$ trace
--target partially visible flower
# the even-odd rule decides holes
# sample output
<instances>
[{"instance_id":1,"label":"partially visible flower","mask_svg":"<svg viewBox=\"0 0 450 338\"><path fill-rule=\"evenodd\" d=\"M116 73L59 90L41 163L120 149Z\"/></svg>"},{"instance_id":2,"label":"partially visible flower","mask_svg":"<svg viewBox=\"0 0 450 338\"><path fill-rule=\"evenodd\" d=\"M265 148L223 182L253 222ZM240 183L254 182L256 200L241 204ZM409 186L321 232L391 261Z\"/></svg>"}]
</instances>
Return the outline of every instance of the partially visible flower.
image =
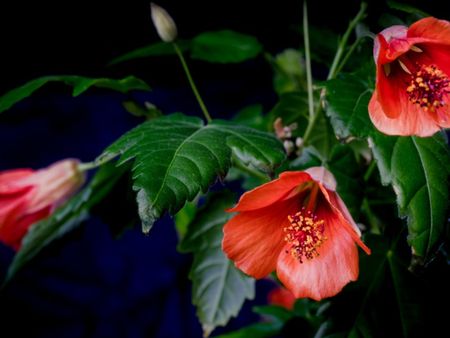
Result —
<instances>
[{"instance_id":1,"label":"partially visible flower","mask_svg":"<svg viewBox=\"0 0 450 338\"><path fill-rule=\"evenodd\" d=\"M35 171L31 169L17 169L0 172L0 241L12 247L17 251L20 247L22 239L27 232L30 225L49 216L52 212L76 191L84 183L84 174L78 169L79 161L72 159L67 159L55 163L46 168Z\"/></svg>"},{"instance_id":2,"label":"partially visible flower","mask_svg":"<svg viewBox=\"0 0 450 338\"><path fill-rule=\"evenodd\" d=\"M283 307L289 310L292 310L294 306L296 299L292 293L292 292L283 287L279 286L270 291L268 295L268 300L269 304L282 306Z\"/></svg>"},{"instance_id":3,"label":"partially visible flower","mask_svg":"<svg viewBox=\"0 0 450 338\"><path fill-rule=\"evenodd\" d=\"M163 41L168 42L172 42L176 39L177 35L177 28L175 22L165 9L151 2L151 17L156 29L159 36Z\"/></svg>"},{"instance_id":4,"label":"partially visible flower","mask_svg":"<svg viewBox=\"0 0 450 338\"><path fill-rule=\"evenodd\" d=\"M369 255L371 250L360 240L360 232L343 202L336 192L336 183L332 174L322 167L314 167L303 172L295 171L282 173L279 178L243 194L236 206L228 211L239 213L230 219L224 226L223 250L239 269L257 279L263 278L276 269L279 280L298 298L307 297L318 300L335 295L349 282L357 279L359 273L357 244Z\"/></svg>"},{"instance_id":5,"label":"partially visible flower","mask_svg":"<svg viewBox=\"0 0 450 338\"><path fill-rule=\"evenodd\" d=\"M375 126L383 133L393 135L407 135L430 136L442 128L450 128L450 22L430 17L417 21L409 27L401 26L393 26L384 30L375 37L374 56L376 64L376 88L369 104L369 111L370 117Z\"/></svg>"}]
</instances>

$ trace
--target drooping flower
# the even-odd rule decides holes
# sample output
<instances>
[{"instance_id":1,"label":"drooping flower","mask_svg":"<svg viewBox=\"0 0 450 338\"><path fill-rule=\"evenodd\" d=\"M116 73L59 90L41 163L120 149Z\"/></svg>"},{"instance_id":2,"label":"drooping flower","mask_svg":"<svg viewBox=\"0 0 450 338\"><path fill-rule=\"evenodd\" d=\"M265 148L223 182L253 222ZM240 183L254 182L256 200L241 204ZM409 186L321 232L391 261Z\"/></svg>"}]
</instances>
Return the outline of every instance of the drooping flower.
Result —
<instances>
[{"instance_id":1,"label":"drooping flower","mask_svg":"<svg viewBox=\"0 0 450 338\"><path fill-rule=\"evenodd\" d=\"M24 169L17 169L0 172L0 241L12 247L17 251L20 247L22 239L32 224L47 217L82 185L84 181L84 174L78 169L79 161L72 159L67 159L55 163L48 167L40 170Z\"/></svg>"},{"instance_id":2,"label":"drooping flower","mask_svg":"<svg viewBox=\"0 0 450 338\"><path fill-rule=\"evenodd\" d=\"M292 292L285 288L281 286L278 286L270 291L267 296L269 304L276 305L283 307L289 310L292 310L294 306L296 299L292 293Z\"/></svg>"},{"instance_id":3,"label":"drooping flower","mask_svg":"<svg viewBox=\"0 0 450 338\"><path fill-rule=\"evenodd\" d=\"M314 167L303 172L295 171L282 173L279 178L243 194L236 206L228 211L239 212L224 225L224 237L222 245L224 251L240 270L257 279L263 278L275 270L282 283L298 298L307 297L318 300L335 295L349 282L357 279L359 273L357 244L369 255L371 250L360 240L360 232L345 205L336 192L336 183L332 174L322 167Z\"/></svg>"},{"instance_id":4,"label":"drooping flower","mask_svg":"<svg viewBox=\"0 0 450 338\"><path fill-rule=\"evenodd\" d=\"M409 27L401 26L393 26L384 30L375 37L374 54L376 66L376 88L369 104L369 111L370 117L375 126L383 133L393 135L415 135L424 137L430 136L442 128L450 128L450 22L430 17L417 21Z\"/></svg>"}]
</instances>

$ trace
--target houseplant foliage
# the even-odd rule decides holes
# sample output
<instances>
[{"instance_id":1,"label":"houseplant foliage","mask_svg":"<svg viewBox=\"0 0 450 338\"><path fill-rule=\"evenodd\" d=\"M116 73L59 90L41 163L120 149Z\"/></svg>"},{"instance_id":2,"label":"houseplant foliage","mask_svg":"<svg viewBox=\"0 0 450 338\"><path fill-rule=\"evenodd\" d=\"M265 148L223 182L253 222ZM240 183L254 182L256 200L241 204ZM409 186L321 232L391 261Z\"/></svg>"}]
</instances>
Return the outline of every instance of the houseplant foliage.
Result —
<instances>
[{"instance_id":1,"label":"houseplant foliage","mask_svg":"<svg viewBox=\"0 0 450 338\"><path fill-rule=\"evenodd\" d=\"M306 2L299 20L299 49L289 48L272 55L255 37L229 30L208 31L186 40L168 13L156 4L151 5L152 20L162 41L134 50L111 61L111 65L145 58L177 56L199 106L198 115L166 114L155 107L128 101L123 105L143 122L122 136L90 163L77 163L77 177L88 171L95 173L78 192L65 196L65 202L30 221L3 284L14 283L14 276L47 245L81 224L89 215L89 211L109 195L120 178L129 173L143 232L149 235L164 214L171 214L179 235L179 250L194 255L189 277L192 281L192 300L205 335L214 335L215 327L226 326L231 318L237 316L244 302L255 297L255 278L269 278L287 288L276 304L253 308L262 320L238 331L225 333L220 337L270 337L300 327L305 336L326 337L418 336L439 326L443 317L437 305L448 284L448 180L450 166L447 135L444 128L450 124L450 68L450 24L445 17L436 20L420 10L397 2L389 2L391 20L404 25L368 27L371 10L365 3L350 18L347 30L338 35L309 25ZM273 71L273 90L279 101L267 112L257 105L244 108L228 120L217 119L204 102L189 67L191 59L216 65L243 63L256 58L266 59ZM151 89L145 82L133 76L117 79L96 79L72 76L44 76L12 90L0 97L0 112L5 111L49 82L62 82L72 87L74 97L95 86L123 92ZM0 205L0 232L5 231L8 217L21 213L10 174L0 175L0 201L10 201ZM313 65L328 72L326 76L316 76ZM52 192L44 192L46 200L52 201ZM229 192L229 186L240 187L237 192Z\"/></svg>"}]
</instances>

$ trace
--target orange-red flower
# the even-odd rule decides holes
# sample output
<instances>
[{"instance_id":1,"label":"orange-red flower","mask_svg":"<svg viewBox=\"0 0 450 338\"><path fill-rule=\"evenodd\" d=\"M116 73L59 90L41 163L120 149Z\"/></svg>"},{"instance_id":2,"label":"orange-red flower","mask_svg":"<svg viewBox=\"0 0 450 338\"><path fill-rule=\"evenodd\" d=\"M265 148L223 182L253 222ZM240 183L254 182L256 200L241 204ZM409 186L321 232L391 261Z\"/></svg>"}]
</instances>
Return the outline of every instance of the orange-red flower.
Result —
<instances>
[{"instance_id":1,"label":"orange-red flower","mask_svg":"<svg viewBox=\"0 0 450 338\"><path fill-rule=\"evenodd\" d=\"M280 286L273 289L269 292L268 297L267 295L269 304L276 305L283 307L289 310L292 310L294 306L296 299L292 293L293 292L291 292L285 288Z\"/></svg>"},{"instance_id":2,"label":"orange-red flower","mask_svg":"<svg viewBox=\"0 0 450 338\"><path fill-rule=\"evenodd\" d=\"M81 186L84 181L84 175L79 171L78 167L79 161L71 159L67 159L55 163L49 167L35 171L30 169L17 169L0 172L0 241L1 241L17 250L20 248L22 238L28 230L29 226L38 221L47 217L62 203Z\"/></svg>"},{"instance_id":3,"label":"orange-red flower","mask_svg":"<svg viewBox=\"0 0 450 338\"><path fill-rule=\"evenodd\" d=\"M408 28L404 26L393 26L384 30L375 37L374 56L376 64L376 88L369 104L369 111L370 117L375 126L383 133L393 135L407 135L430 136L442 128L448 128L450 124L450 109L449 105L450 91L450 22L430 17L417 21Z\"/></svg>"},{"instance_id":4,"label":"orange-red flower","mask_svg":"<svg viewBox=\"0 0 450 338\"><path fill-rule=\"evenodd\" d=\"M307 297L317 300L335 295L349 282L357 279L359 271L357 243L368 255L370 251L360 239L360 232L343 202L335 191L336 183L332 174L322 167L315 167L302 172L284 172L275 180L243 194L236 206L228 211L239 213L230 219L224 226L223 250L239 269L257 279L264 277L276 269L280 281L298 298Z\"/></svg>"}]
</instances>

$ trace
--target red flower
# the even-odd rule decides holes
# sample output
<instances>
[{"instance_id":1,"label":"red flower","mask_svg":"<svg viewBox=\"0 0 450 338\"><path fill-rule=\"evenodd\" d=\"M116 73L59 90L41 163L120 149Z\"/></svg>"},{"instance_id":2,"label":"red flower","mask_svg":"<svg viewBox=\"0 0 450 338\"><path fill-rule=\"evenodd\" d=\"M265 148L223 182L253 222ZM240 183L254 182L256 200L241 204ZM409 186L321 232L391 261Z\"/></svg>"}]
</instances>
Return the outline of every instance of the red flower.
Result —
<instances>
[{"instance_id":1,"label":"red flower","mask_svg":"<svg viewBox=\"0 0 450 338\"><path fill-rule=\"evenodd\" d=\"M292 310L294 306L296 299L292 293L290 291L283 287L276 287L269 292L268 296L268 300L269 304L278 305L285 308L289 310Z\"/></svg>"},{"instance_id":2,"label":"red flower","mask_svg":"<svg viewBox=\"0 0 450 338\"><path fill-rule=\"evenodd\" d=\"M375 37L374 56L377 69L376 88L369 104L369 111L370 117L375 126L383 133L393 135L407 135L430 136L442 128L448 128L450 124L449 96L450 92L450 22L429 17L417 21L408 28L404 26L393 26L384 30Z\"/></svg>"},{"instance_id":3,"label":"red flower","mask_svg":"<svg viewBox=\"0 0 450 338\"><path fill-rule=\"evenodd\" d=\"M228 211L239 212L224 225L223 250L229 258L234 261L236 266L247 274L259 279L276 270L279 278L283 283L297 298L308 297L317 300L335 295L349 282L358 279L358 251L355 242L370 255L370 251L360 239L360 233L345 205L335 191L336 183L332 174L322 167L315 167L302 172L285 172L277 179L242 195L237 205Z\"/></svg>"},{"instance_id":4,"label":"red flower","mask_svg":"<svg viewBox=\"0 0 450 338\"><path fill-rule=\"evenodd\" d=\"M78 169L78 160L68 159L56 163L47 168L34 171L30 169L17 169L0 172L0 241L1 241L17 250L20 248L22 239L28 230L29 226L38 221L47 217L72 194L81 186L84 181L84 176Z\"/></svg>"}]
</instances>

